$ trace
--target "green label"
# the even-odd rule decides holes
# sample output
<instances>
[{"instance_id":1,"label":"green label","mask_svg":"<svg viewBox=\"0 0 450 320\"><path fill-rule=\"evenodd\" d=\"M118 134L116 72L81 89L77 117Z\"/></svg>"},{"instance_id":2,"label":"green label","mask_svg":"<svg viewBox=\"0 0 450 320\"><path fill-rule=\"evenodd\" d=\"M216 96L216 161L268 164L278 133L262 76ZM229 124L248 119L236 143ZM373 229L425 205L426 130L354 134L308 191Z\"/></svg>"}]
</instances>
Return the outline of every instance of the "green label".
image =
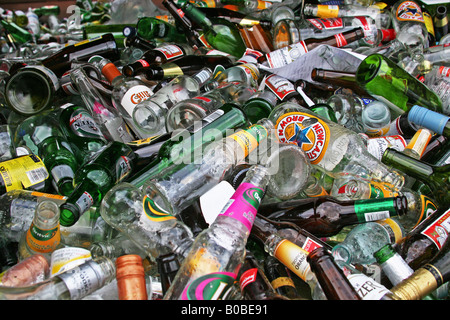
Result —
<instances>
[{"instance_id":1,"label":"green label","mask_svg":"<svg viewBox=\"0 0 450 320\"><path fill-rule=\"evenodd\" d=\"M189 284L185 289L182 294L181 300L223 300L229 292L233 285L236 277L236 275L232 273L228 272L217 272L202 276L196 279Z\"/></svg>"},{"instance_id":2,"label":"green label","mask_svg":"<svg viewBox=\"0 0 450 320\"><path fill-rule=\"evenodd\" d=\"M33 224L30 228L30 232L34 239L38 240L39 241L47 241L53 238L57 233L59 229L59 227L54 228L49 230L43 230L37 227Z\"/></svg>"},{"instance_id":3,"label":"green label","mask_svg":"<svg viewBox=\"0 0 450 320\"><path fill-rule=\"evenodd\" d=\"M395 198L383 198L378 201L373 201L373 199L355 200L355 212L360 222L364 222L380 220L388 218L397 215L395 208L394 203Z\"/></svg>"},{"instance_id":4,"label":"green label","mask_svg":"<svg viewBox=\"0 0 450 320\"><path fill-rule=\"evenodd\" d=\"M175 219L175 217L168 212L163 209L159 206L151 199L147 196L145 196L143 200L143 209L147 218L150 220L154 222L161 222Z\"/></svg>"}]
</instances>

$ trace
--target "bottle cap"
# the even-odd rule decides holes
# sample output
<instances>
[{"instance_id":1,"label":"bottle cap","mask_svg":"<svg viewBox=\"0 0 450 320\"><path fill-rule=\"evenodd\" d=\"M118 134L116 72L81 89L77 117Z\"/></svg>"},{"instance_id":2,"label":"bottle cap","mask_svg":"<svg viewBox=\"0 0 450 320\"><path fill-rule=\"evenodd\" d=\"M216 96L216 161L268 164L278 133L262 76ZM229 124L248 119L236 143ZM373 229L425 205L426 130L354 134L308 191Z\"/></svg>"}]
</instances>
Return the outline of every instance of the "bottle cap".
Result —
<instances>
[{"instance_id":1,"label":"bottle cap","mask_svg":"<svg viewBox=\"0 0 450 320\"><path fill-rule=\"evenodd\" d=\"M433 131L438 134L442 134L446 124L449 121L450 117L417 105L414 105L408 113L408 120L414 123L419 126L421 126Z\"/></svg>"}]
</instances>

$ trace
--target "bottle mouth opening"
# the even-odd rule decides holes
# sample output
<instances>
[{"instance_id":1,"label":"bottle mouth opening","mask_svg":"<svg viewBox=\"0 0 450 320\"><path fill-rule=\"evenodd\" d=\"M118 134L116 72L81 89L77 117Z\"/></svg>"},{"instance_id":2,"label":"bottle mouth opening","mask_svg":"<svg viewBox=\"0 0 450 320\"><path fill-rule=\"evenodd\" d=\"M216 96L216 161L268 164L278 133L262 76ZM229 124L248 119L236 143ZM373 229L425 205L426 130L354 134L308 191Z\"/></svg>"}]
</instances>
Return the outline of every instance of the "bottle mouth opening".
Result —
<instances>
[{"instance_id":1,"label":"bottle mouth opening","mask_svg":"<svg viewBox=\"0 0 450 320\"><path fill-rule=\"evenodd\" d=\"M381 57L377 54L373 54L365 58L360 64L356 72L356 79L358 83L365 84L371 81L378 73L382 63Z\"/></svg>"},{"instance_id":2,"label":"bottle mouth opening","mask_svg":"<svg viewBox=\"0 0 450 320\"><path fill-rule=\"evenodd\" d=\"M66 202L60 206L60 224L65 227L69 227L75 224L79 218L79 212L78 208L74 205Z\"/></svg>"}]
</instances>

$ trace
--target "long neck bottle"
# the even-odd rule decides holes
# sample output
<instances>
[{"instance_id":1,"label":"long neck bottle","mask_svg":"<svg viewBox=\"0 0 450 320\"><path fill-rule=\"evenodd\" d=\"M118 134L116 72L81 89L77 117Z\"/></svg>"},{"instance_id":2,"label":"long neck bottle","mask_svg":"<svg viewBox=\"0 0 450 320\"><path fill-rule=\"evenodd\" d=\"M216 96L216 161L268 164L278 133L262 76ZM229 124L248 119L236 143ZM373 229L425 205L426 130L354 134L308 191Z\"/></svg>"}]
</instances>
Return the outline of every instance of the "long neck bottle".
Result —
<instances>
[{"instance_id":1,"label":"long neck bottle","mask_svg":"<svg viewBox=\"0 0 450 320\"><path fill-rule=\"evenodd\" d=\"M449 253L450 241L447 240L439 253L436 254L429 262L415 270L413 274L399 283L391 289L391 294L388 295L397 300L419 300L431 293L444 283L450 281L450 274Z\"/></svg>"},{"instance_id":2,"label":"long neck bottle","mask_svg":"<svg viewBox=\"0 0 450 320\"><path fill-rule=\"evenodd\" d=\"M138 188L125 182L121 182L116 185L106 193L103 200L100 205L100 214L107 223L133 241L147 256L153 263L157 257L173 252L180 263L186 257L193 242L193 235L190 229L169 212L164 210Z\"/></svg>"},{"instance_id":3,"label":"long neck bottle","mask_svg":"<svg viewBox=\"0 0 450 320\"><path fill-rule=\"evenodd\" d=\"M405 261L415 270L424 264L435 255L442 250L443 245L447 238L450 232L450 228L448 228L448 223L450 220L450 211L447 206L442 207L440 206L437 211L430 215L412 231L408 233L399 246L399 250L398 251Z\"/></svg>"},{"instance_id":4,"label":"long neck bottle","mask_svg":"<svg viewBox=\"0 0 450 320\"><path fill-rule=\"evenodd\" d=\"M86 107L89 111L96 122L100 127L104 135L108 140L119 141L126 143L135 140L124 120L116 109L109 105L107 101L103 98L95 87L94 87L83 69L78 68L71 71L70 75L73 82L80 93Z\"/></svg>"},{"instance_id":5,"label":"long neck bottle","mask_svg":"<svg viewBox=\"0 0 450 320\"><path fill-rule=\"evenodd\" d=\"M140 132L139 128L135 124L132 117L134 110L139 103L148 99L153 95L153 91L142 81L134 77L128 77L122 74L116 66L109 59L102 59L97 62L98 66L102 73L111 84L113 88L111 94L112 105L117 109L122 117L133 131L136 136L140 138L145 138L146 136Z\"/></svg>"},{"instance_id":6,"label":"long neck bottle","mask_svg":"<svg viewBox=\"0 0 450 320\"><path fill-rule=\"evenodd\" d=\"M267 168L260 166L254 166L250 171L242 184L238 187L229 204L224 207L222 212L208 228L197 236L188 255L183 262L170 288L164 297L165 300L181 299L186 300L213 300L225 298L231 286L234 282L245 255L245 247L259 205L264 195L264 189L267 182ZM212 280L219 282L224 285L204 288L204 283Z\"/></svg>"},{"instance_id":7,"label":"long neck bottle","mask_svg":"<svg viewBox=\"0 0 450 320\"><path fill-rule=\"evenodd\" d=\"M298 291L292 278L293 276L289 270L282 263L272 256L267 256L264 260L264 270L267 277L275 291L279 294L293 300L298 300L302 298L301 294Z\"/></svg>"},{"instance_id":8,"label":"long neck bottle","mask_svg":"<svg viewBox=\"0 0 450 320\"><path fill-rule=\"evenodd\" d=\"M47 280L30 286L15 288L2 286L0 289L0 300L80 300L96 290L101 288L110 282L115 278L115 266L113 261L105 257L101 257L97 259L91 259L78 266L66 271Z\"/></svg>"},{"instance_id":9,"label":"long neck bottle","mask_svg":"<svg viewBox=\"0 0 450 320\"><path fill-rule=\"evenodd\" d=\"M309 262L311 269L315 274L319 282L324 293L328 300L362 300L342 270L334 261L334 259L330 252L322 247L314 250L308 255L307 260Z\"/></svg>"},{"instance_id":10,"label":"long neck bottle","mask_svg":"<svg viewBox=\"0 0 450 320\"><path fill-rule=\"evenodd\" d=\"M136 25L136 32L138 36L144 39L149 41L153 41L157 40L165 42L186 43L186 37L178 31L177 27L170 23L156 17L141 17L138 21Z\"/></svg>"},{"instance_id":11,"label":"long neck bottle","mask_svg":"<svg viewBox=\"0 0 450 320\"><path fill-rule=\"evenodd\" d=\"M392 184L394 187L401 188L404 183L404 177L396 171L390 169L369 153L362 139L358 134L335 123L319 116L313 112L295 103L288 102L279 104L271 113L269 119L275 124L275 128L280 142L291 143L295 143L303 149L313 166L324 172L333 178L337 178L343 174L348 175L355 176L361 179L378 181Z\"/></svg>"},{"instance_id":12,"label":"long neck bottle","mask_svg":"<svg viewBox=\"0 0 450 320\"><path fill-rule=\"evenodd\" d=\"M399 215L401 216L407 213L407 207L406 198L402 197L396 197L377 199L349 200L341 201L329 196L318 197L295 200L291 200L269 204L262 204L259 213L273 220L289 221L319 237L327 237L339 233L343 227L348 225L365 223L369 221L380 220Z\"/></svg>"},{"instance_id":13,"label":"long neck bottle","mask_svg":"<svg viewBox=\"0 0 450 320\"><path fill-rule=\"evenodd\" d=\"M439 205L447 206L450 202L449 182L450 165L434 166L406 155L393 149L389 148L383 153L382 162L385 164L403 172L411 177L419 180L428 186L431 192L431 197L436 200Z\"/></svg>"},{"instance_id":14,"label":"long neck bottle","mask_svg":"<svg viewBox=\"0 0 450 320\"><path fill-rule=\"evenodd\" d=\"M150 144L134 151L130 146L117 141L113 141L99 151L86 163L78 170L74 178L74 183L75 189L68 197L66 202L61 206L61 224L64 226L70 226L74 224L84 212L93 206L97 206L103 198L104 194L116 184L132 174L137 172L151 162L161 146L161 143Z\"/></svg>"}]
</instances>

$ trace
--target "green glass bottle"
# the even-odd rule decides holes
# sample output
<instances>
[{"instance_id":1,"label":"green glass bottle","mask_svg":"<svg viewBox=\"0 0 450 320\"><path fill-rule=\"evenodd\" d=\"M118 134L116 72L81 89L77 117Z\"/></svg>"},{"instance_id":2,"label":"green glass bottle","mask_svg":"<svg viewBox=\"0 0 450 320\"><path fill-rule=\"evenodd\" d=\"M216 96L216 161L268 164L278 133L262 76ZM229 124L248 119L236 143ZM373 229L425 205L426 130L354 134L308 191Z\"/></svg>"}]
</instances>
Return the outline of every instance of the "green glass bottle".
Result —
<instances>
[{"instance_id":1,"label":"green glass bottle","mask_svg":"<svg viewBox=\"0 0 450 320\"><path fill-rule=\"evenodd\" d=\"M96 24L83 24L83 39L93 39L103 35L104 34L109 33L113 34L116 44L119 49L124 47L125 36L123 34L123 29L128 26L133 24Z\"/></svg>"},{"instance_id":2,"label":"green glass bottle","mask_svg":"<svg viewBox=\"0 0 450 320\"><path fill-rule=\"evenodd\" d=\"M184 11L188 17L189 17L203 29L205 39L210 46L220 51L228 53L238 58L242 57L246 49L246 46L236 25L223 18L212 17L208 17L199 9L189 2L185 2L180 9Z\"/></svg>"},{"instance_id":3,"label":"green glass bottle","mask_svg":"<svg viewBox=\"0 0 450 320\"><path fill-rule=\"evenodd\" d=\"M83 107L69 103L60 107L58 118L60 125L60 127L76 157L79 164L82 164L86 162L98 151L107 144L107 140L104 136L99 126L95 121L87 109Z\"/></svg>"},{"instance_id":4,"label":"green glass bottle","mask_svg":"<svg viewBox=\"0 0 450 320\"><path fill-rule=\"evenodd\" d=\"M60 220L62 226L70 226L77 222L81 215L93 206L98 206L106 193L115 185L135 172L137 172L151 161L160 147L160 144L150 144L136 150L121 142L113 141L94 155L87 163L81 166L74 177L73 184L75 188L66 201L61 207L61 215Z\"/></svg>"},{"instance_id":5,"label":"green glass bottle","mask_svg":"<svg viewBox=\"0 0 450 320\"><path fill-rule=\"evenodd\" d=\"M173 25L163 20L159 19L155 17L142 17L137 21L136 29L137 35L146 40L153 41L156 39L161 39L162 41L180 43L186 43L187 41L185 35L181 32Z\"/></svg>"},{"instance_id":6,"label":"green glass bottle","mask_svg":"<svg viewBox=\"0 0 450 320\"><path fill-rule=\"evenodd\" d=\"M44 6L32 9L33 12L39 16L50 15L54 15L58 16L60 13L60 6L56 5L46 5L48 6Z\"/></svg>"},{"instance_id":7,"label":"green glass bottle","mask_svg":"<svg viewBox=\"0 0 450 320\"><path fill-rule=\"evenodd\" d=\"M391 60L380 54L373 54L366 57L360 64L356 72L356 79L357 83L378 100L384 102L394 111L398 114L401 114L408 111L416 104L438 112L443 112L443 107L441 99L432 91L406 71L400 67Z\"/></svg>"},{"instance_id":8,"label":"green glass bottle","mask_svg":"<svg viewBox=\"0 0 450 320\"><path fill-rule=\"evenodd\" d=\"M403 153L390 148L387 148L381 159L382 163L399 170L411 177L421 181L428 186L431 193L431 197L441 206L448 206L450 203L449 181L450 183L450 164L439 166L432 165L420 160L408 156Z\"/></svg>"},{"instance_id":9,"label":"green glass bottle","mask_svg":"<svg viewBox=\"0 0 450 320\"><path fill-rule=\"evenodd\" d=\"M235 104L227 103L201 120L174 135L162 145L156 158L130 181L129 182L134 185L140 187L144 185L146 181L171 171L183 164L183 158L187 161L192 161L198 150L202 150L209 143L223 138L227 131L248 126L249 122L244 112Z\"/></svg>"},{"instance_id":10,"label":"green glass bottle","mask_svg":"<svg viewBox=\"0 0 450 320\"><path fill-rule=\"evenodd\" d=\"M0 19L0 22L2 26L6 31L17 43L21 44L32 41L32 36L30 32L14 23L15 22L9 22L3 19Z\"/></svg>"},{"instance_id":11,"label":"green glass bottle","mask_svg":"<svg viewBox=\"0 0 450 320\"><path fill-rule=\"evenodd\" d=\"M67 196L74 190L72 185L74 174L79 166L78 162L66 138L62 132L57 121L52 112L45 112L25 119L16 129L14 140L16 147L24 147L40 157L44 163L47 169L51 174L55 188L59 194Z\"/></svg>"}]
</instances>

